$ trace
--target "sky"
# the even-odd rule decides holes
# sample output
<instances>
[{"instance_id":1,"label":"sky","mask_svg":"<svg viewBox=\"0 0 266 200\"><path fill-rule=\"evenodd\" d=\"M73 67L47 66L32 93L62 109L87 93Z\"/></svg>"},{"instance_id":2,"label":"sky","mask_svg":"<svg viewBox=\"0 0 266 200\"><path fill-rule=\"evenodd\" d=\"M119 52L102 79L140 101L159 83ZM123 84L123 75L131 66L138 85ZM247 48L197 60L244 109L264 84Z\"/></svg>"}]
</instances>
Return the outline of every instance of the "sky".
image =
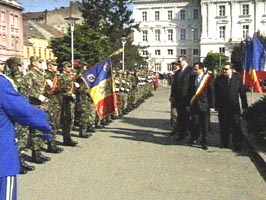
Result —
<instances>
[{"instance_id":1,"label":"sky","mask_svg":"<svg viewBox=\"0 0 266 200\"><path fill-rule=\"evenodd\" d=\"M16 0L21 3L24 8L23 12L32 12L43 11L47 9L48 10L52 10L56 8L65 7L69 7L70 3L70 0Z\"/></svg>"}]
</instances>

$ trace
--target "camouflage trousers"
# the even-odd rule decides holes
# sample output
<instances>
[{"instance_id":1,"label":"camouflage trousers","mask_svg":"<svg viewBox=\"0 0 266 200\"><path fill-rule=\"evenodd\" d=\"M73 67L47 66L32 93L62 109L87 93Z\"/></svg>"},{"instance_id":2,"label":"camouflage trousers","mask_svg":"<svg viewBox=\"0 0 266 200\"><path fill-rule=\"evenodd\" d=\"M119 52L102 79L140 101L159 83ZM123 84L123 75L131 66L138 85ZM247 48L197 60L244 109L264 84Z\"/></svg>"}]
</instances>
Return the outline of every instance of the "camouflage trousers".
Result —
<instances>
[{"instance_id":1,"label":"camouflage trousers","mask_svg":"<svg viewBox=\"0 0 266 200\"><path fill-rule=\"evenodd\" d=\"M29 144L29 131L28 127L19 125L20 124L16 124L17 135L19 150L21 151L19 152L24 151L28 148Z\"/></svg>"},{"instance_id":2,"label":"camouflage trousers","mask_svg":"<svg viewBox=\"0 0 266 200\"><path fill-rule=\"evenodd\" d=\"M79 112L80 116L79 122L79 126L83 128L87 128L89 126L93 125L95 120L95 108L93 102L87 97L81 96L80 100L77 105L78 107Z\"/></svg>"},{"instance_id":3,"label":"camouflage trousers","mask_svg":"<svg viewBox=\"0 0 266 200\"><path fill-rule=\"evenodd\" d=\"M61 118L60 118L62 133L65 136L69 136L73 126L74 122L74 118L75 102L70 98L72 97L64 97L63 102L61 106Z\"/></svg>"},{"instance_id":4,"label":"camouflage trousers","mask_svg":"<svg viewBox=\"0 0 266 200\"><path fill-rule=\"evenodd\" d=\"M55 137L57 136L55 135L59 132L60 126L60 122L61 108L61 104L60 106L59 102L53 101L52 100L48 109L49 121L49 122L52 127L53 131L52 132L54 136Z\"/></svg>"}]
</instances>

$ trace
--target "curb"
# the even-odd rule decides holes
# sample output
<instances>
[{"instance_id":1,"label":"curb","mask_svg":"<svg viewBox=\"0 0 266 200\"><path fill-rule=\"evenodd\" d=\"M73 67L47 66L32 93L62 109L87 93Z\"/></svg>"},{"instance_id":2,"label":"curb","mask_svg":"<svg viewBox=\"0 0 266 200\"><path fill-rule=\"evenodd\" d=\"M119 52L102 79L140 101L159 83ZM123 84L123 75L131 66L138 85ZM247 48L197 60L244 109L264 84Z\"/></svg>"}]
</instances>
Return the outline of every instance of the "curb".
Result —
<instances>
[{"instance_id":1,"label":"curb","mask_svg":"<svg viewBox=\"0 0 266 200\"><path fill-rule=\"evenodd\" d=\"M251 158L251 159L254 163L262 177L264 178L264 179L266 183L266 153L259 150L259 148L250 140L248 135L244 134L242 135L244 136L243 138L245 143L248 148Z\"/></svg>"}]
</instances>

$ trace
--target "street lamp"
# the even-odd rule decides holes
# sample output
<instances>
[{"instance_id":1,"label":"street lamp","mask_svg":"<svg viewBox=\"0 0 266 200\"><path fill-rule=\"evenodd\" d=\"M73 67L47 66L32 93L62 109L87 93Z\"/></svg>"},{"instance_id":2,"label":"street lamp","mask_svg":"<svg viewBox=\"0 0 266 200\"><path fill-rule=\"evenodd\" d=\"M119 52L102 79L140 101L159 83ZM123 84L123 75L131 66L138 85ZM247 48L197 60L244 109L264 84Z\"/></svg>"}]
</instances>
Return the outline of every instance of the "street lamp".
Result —
<instances>
[{"instance_id":1,"label":"street lamp","mask_svg":"<svg viewBox=\"0 0 266 200\"><path fill-rule=\"evenodd\" d=\"M79 20L79 18L73 17L70 16L70 17L65 18L65 19L69 25L70 26L71 36L71 64L73 70L74 67L74 44L73 37L74 27L77 20Z\"/></svg>"},{"instance_id":2,"label":"street lamp","mask_svg":"<svg viewBox=\"0 0 266 200\"><path fill-rule=\"evenodd\" d=\"M122 40L122 69L124 72L125 68L124 58L125 56L125 49L126 37L122 37L121 42Z\"/></svg>"},{"instance_id":3,"label":"street lamp","mask_svg":"<svg viewBox=\"0 0 266 200\"><path fill-rule=\"evenodd\" d=\"M194 28L191 28L192 37L191 40L191 49L192 47L191 52L191 64L192 66L194 61L193 54L193 44L194 40L193 42L194 38Z\"/></svg>"}]
</instances>

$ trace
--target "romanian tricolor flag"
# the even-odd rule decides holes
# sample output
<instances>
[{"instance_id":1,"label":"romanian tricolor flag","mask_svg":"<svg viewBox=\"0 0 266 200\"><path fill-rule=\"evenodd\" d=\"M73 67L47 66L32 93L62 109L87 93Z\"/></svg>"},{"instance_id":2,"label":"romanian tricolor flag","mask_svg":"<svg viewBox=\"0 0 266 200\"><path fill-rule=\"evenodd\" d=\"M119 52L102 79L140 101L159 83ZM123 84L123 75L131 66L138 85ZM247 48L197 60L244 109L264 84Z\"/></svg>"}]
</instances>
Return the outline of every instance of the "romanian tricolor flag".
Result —
<instances>
[{"instance_id":1,"label":"romanian tricolor flag","mask_svg":"<svg viewBox=\"0 0 266 200\"><path fill-rule=\"evenodd\" d=\"M265 67L266 67L265 61L265 57L266 55L265 50L263 46L257 37L254 35L252 40L250 39L246 41L245 57L244 68L243 66L244 71L243 78L244 84L248 86L253 87L257 92L262 93L262 88L260 84L260 79L262 79L266 77Z\"/></svg>"},{"instance_id":2,"label":"romanian tricolor flag","mask_svg":"<svg viewBox=\"0 0 266 200\"><path fill-rule=\"evenodd\" d=\"M88 87L89 88L89 92L95 105L99 118L101 119L107 116L108 115L117 113L117 103L116 94L114 90L114 85L112 75L111 64L111 60L110 58L96 64L91 68L83 73L81 77Z\"/></svg>"}]
</instances>

